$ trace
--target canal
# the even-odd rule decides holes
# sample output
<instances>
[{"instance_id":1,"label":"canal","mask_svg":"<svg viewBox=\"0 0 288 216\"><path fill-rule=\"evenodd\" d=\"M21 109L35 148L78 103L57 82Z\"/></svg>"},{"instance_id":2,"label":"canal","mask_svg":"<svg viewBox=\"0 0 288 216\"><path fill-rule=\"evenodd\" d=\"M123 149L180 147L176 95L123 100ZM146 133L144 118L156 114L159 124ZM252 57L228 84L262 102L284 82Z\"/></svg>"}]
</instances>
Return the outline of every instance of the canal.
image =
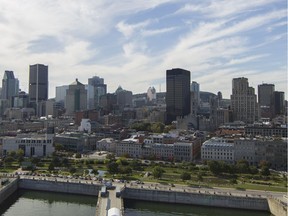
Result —
<instances>
[{"instance_id":1,"label":"canal","mask_svg":"<svg viewBox=\"0 0 288 216\"><path fill-rule=\"evenodd\" d=\"M38 216L77 216L81 215L90 216L95 216L96 209L97 197L65 194L58 193L44 192L25 190L19 190L14 194L0 206L0 215L7 216L13 216L18 215L25 216L29 216L33 215ZM128 199L124 201L125 209L125 216L203 216L210 216L214 215L229 216L233 215L234 216L270 216L269 212L239 210L198 206L184 205L174 205L162 203L158 203L130 200Z\"/></svg>"}]
</instances>

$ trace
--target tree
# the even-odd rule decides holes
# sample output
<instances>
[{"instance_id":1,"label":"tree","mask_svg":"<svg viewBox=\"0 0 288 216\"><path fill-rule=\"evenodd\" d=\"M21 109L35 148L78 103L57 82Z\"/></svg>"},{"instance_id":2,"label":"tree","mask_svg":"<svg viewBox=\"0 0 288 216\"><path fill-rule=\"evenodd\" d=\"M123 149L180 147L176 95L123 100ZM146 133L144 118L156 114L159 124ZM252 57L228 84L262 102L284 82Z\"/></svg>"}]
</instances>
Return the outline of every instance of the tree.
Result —
<instances>
[{"instance_id":1,"label":"tree","mask_svg":"<svg viewBox=\"0 0 288 216\"><path fill-rule=\"evenodd\" d=\"M220 174L222 170L221 171L221 166L218 161L208 161L208 166L210 171L215 175L216 175Z\"/></svg>"},{"instance_id":2,"label":"tree","mask_svg":"<svg viewBox=\"0 0 288 216\"><path fill-rule=\"evenodd\" d=\"M155 122L157 123L153 123L151 126L151 131L154 133L163 133L165 125L164 124L160 122Z\"/></svg>"},{"instance_id":3,"label":"tree","mask_svg":"<svg viewBox=\"0 0 288 216\"><path fill-rule=\"evenodd\" d=\"M16 151L10 151L9 154L9 156L13 157L14 159L16 155Z\"/></svg>"},{"instance_id":4,"label":"tree","mask_svg":"<svg viewBox=\"0 0 288 216\"><path fill-rule=\"evenodd\" d=\"M249 162L245 160L239 160L236 165L236 170L240 173L250 173L250 171Z\"/></svg>"},{"instance_id":5,"label":"tree","mask_svg":"<svg viewBox=\"0 0 288 216\"><path fill-rule=\"evenodd\" d=\"M183 181L186 180L191 180L191 174L187 172L183 172L180 176L180 177Z\"/></svg>"},{"instance_id":6,"label":"tree","mask_svg":"<svg viewBox=\"0 0 288 216\"><path fill-rule=\"evenodd\" d=\"M142 170L141 163L139 160L135 160L135 159L131 161L130 165L134 171L135 170L141 171Z\"/></svg>"},{"instance_id":7,"label":"tree","mask_svg":"<svg viewBox=\"0 0 288 216\"><path fill-rule=\"evenodd\" d=\"M110 154L112 153L108 154L107 153L106 159L111 160L115 160L115 154Z\"/></svg>"},{"instance_id":8,"label":"tree","mask_svg":"<svg viewBox=\"0 0 288 216\"><path fill-rule=\"evenodd\" d=\"M269 167L268 166L264 166L264 168L263 166L260 172L261 175L265 176L269 176L270 174Z\"/></svg>"},{"instance_id":9,"label":"tree","mask_svg":"<svg viewBox=\"0 0 288 216\"><path fill-rule=\"evenodd\" d=\"M55 144L55 149L56 151L60 151L64 149L64 146L62 144L58 143Z\"/></svg>"},{"instance_id":10,"label":"tree","mask_svg":"<svg viewBox=\"0 0 288 216\"><path fill-rule=\"evenodd\" d=\"M18 149L16 152L16 156L19 160L19 158L23 158L24 154L24 150L22 149Z\"/></svg>"},{"instance_id":11,"label":"tree","mask_svg":"<svg viewBox=\"0 0 288 216\"><path fill-rule=\"evenodd\" d=\"M55 166L54 167L54 163L51 162L48 167L48 169L50 172L54 170Z\"/></svg>"},{"instance_id":12,"label":"tree","mask_svg":"<svg viewBox=\"0 0 288 216\"><path fill-rule=\"evenodd\" d=\"M159 179L160 179L165 171L161 168L161 167L158 166L154 167L154 168L152 172L153 177Z\"/></svg>"},{"instance_id":13,"label":"tree","mask_svg":"<svg viewBox=\"0 0 288 216\"><path fill-rule=\"evenodd\" d=\"M69 170L70 173L73 174L76 172L76 168L75 167L71 167Z\"/></svg>"},{"instance_id":14,"label":"tree","mask_svg":"<svg viewBox=\"0 0 288 216\"><path fill-rule=\"evenodd\" d=\"M81 154L80 153L76 153L75 158L81 158Z\"/></svg>"},{"instance_id":15,"label":"tree","mask_svg":"<svg viewBox=\"0 0 288 216\"><path fill-rule=\"evenodd\" d=\"M109 163L108 162L107 167L108 171L110 174L114 174L118 173L118 167L119 165L115 162L113 161Z\"/></svg>"}]
</instances>

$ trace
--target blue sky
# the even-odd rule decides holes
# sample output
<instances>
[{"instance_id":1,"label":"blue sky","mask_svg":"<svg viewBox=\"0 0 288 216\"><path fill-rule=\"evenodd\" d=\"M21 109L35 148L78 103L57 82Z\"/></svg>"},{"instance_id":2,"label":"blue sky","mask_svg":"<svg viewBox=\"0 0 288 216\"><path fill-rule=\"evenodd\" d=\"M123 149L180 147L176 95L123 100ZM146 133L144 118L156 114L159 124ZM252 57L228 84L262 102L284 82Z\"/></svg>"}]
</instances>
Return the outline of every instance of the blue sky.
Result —
<instances>
[{"instance_id":1,"label":"blue sky","mask_svg":"<svg viewBox=\"0 0 288 216\"><path fill-rule=\"evenodd\" d=\"M200 91L208 91L216 93L220 90L225 98L229 98L232 91L232 78L247 77L251 86L257 91L257 86L262 83L274 83L276 91L284 91L287 100L287 0L281 0L136 0L99 0L95 1L87 0L0 0L0 71L13 70L15 75L19 80L21 89L27 91L28 87L28 72L30 64L41 63L49 66L49 97L55 97L55 87L72 83L77 78L84 84L88 82L88 78L96 75L102 77L108 85L108 92L114 92L119 85L136 93L146 92L149 86L154 86L158 92L161 87L162 92L166 90L165 71L172 68L183 68L191 71L192 80L200 83Z\"/></svg>"}]
</instances>

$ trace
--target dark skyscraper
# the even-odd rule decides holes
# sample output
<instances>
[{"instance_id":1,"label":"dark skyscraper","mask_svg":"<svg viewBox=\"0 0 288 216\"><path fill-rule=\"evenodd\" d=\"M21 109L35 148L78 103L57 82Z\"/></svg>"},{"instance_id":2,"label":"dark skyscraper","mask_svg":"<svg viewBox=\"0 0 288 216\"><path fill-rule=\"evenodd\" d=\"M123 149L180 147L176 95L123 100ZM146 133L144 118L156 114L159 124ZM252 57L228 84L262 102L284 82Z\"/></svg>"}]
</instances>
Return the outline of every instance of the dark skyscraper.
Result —
<instances>
[{"instance_id":1,"label":"dark skyscraper","mask_svg":"<svg viewBox=\"0 0 288 216\"><path fill-rule=\"evenodd\" d=\"M176 120L177 117L183 117L190 114L190 71L178 68L174 68L176 69L167 70L166 73L166 105L167 119L167 123L171 123L172 121Z\"/></svg>"},{"instance_id":2,"label":"dark skyscraper","mask_svg":"<svg viewBox=\"0 0 288 216\"><path fill-rule=\"evenodd\" d=\"M275 87L274 84L269 84L263 83L265 84L258 85L258 100L259 106L266 106L270 107L271 105L273 93L275 91Z\"/></svg>"},{"instance_id":3,"label":"dark skyscraper","mask_svg":"<svg viewBox=\"0 0 288 216\"><path fill-rule=\"evenodd\" d=\"M48 66L46 66L42 64L36 64L34 65L30 65L29 78L29 92L30 102L35 109L36 109L36 113L38 114L38 108L39 102L43 101L47 101L48 97Z\"/></svg>"},{"instance_id":4,"label":"dark skyscraper","mask_svg":"<svg viewBox=\"0 0 288 216\"><path fill-rule=\"evenodd\" d=\"M284 92L275 91L273 94L272 101L272 107L273 113L273 117L276 117L278 115L283 115L285 112L285 99Z\"/></svg>"},{"instance_id":5,"label":"dark skyscraper","mask_svg":"<svg viewBox=\"0 0 288 216\"><path fill-rule=\"evenodd\" d=\"M19 83L18 79L15 79L13 71L5 71L2 81L2 88L1 97L2 99L6 99L9 101L9 105L10 107L13 106L13 97L17 96L19 91Z\"/></svg>"}]
</instances>

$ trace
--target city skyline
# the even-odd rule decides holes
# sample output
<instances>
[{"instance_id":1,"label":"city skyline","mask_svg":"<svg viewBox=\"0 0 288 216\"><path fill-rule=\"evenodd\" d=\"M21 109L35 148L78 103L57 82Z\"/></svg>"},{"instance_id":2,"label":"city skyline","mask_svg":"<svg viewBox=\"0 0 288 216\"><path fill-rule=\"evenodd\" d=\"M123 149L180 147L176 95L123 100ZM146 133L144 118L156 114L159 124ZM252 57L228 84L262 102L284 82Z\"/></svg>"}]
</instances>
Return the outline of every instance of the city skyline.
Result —
<instances>
[{"instance_id":1,"label":"city skyline","mask_svg":"<svg viewBox=\"0 0 288 216\"><path fill-rule=\"evenodd\" d=\"M115 2L99 1L95 2L81 1L30 1L25 3L14 1L0 0L0 12L1 48L0 52L1 60L0 71L11 70L19 81L21 89L28 92L29 80L28 81L29 65L38 64L49 65L49 98L55 97L55 86L68 85L78 78L81 83L88 83L88 79L96 75L103 78L107 84L107 92L114 92L119 85L128 90L138 93L147 92L148 87L153 85L158 93L161 84L161 90L166 92L165 73L166 69L181 68L191 71L191 81L199 82L201 91L207 91L215 93L221 91L224 98L230 98L232 91L232 78L246 77L257 92L257 86L263 83L270 83L275 85L275 90L284 92L287 99L287 29L287 2L280 0L258 0L249 2L220 0L216 1L192 1L184 0L176 1L172 0L154 1L128 1Z\"/></svg>"}]
</instances>

